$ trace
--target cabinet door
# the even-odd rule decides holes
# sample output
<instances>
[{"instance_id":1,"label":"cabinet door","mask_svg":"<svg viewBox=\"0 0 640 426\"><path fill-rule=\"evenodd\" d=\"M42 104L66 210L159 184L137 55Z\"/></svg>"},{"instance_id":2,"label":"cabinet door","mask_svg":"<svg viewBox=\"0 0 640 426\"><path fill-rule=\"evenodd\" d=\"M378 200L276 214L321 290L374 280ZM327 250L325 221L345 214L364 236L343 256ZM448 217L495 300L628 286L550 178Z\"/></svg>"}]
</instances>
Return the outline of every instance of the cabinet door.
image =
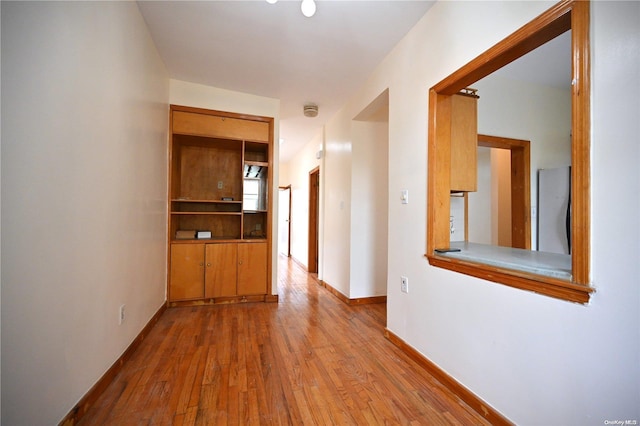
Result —
<instances>
[{"instance_id":1,"label":"cabinet door","mask_svg":"<svg viewBox=\"0 0 640 426\"><path fill-rule=\"evenodd\" d=\"M249 295L266 294L267 270L267 243L240 243L238 246L238 280L237 285L238 295Z\"/></svg>"},{"instance_id":2,"label":"cabinet door","mask_svg":"<svg viewBox=\"0 0 640 426\"><path fill-rule=\"evenodd\" d=\"M451 97L451 185L450 189L453 191L464 191L473 192L477 190L477 97L456 94Z\"/></svg>"},{"instance_id":3,"label":"cabinet door","mask_svg":"<svg viewBox=\"0 0 640 426\"><path fill-rule=\"evenodd\" d=\"M236 290L237 274L237 243L223 243L219 244L206 244L205 297L209 298L233 296L237 294Z\"/></svg>"},{"instance_id":4,"label":"cabinet door","mask_svg":"<svg viewBox=\"0 0 640 426\"><path fill-rule=\"evenodd\" d=\"M236 139L240 140L244 139L267 142L269 141L269 123L262 121L247 120L243 119L224 116L219 116L212 114L195 113L183 111L173 111L173 132L184 134L223 138Z\"/></svg>"},{"instance_id":5,"label":"cabinet door","mask_svg":"<svg viewBox=\"0 0 640 426\"><path fill-rule=\"evenodd\" d=\"M197 299L201 299L204 295L204 244L173 244L171 247L171 271L169 295L171 301Z\"/></svg>"}]
</instances>

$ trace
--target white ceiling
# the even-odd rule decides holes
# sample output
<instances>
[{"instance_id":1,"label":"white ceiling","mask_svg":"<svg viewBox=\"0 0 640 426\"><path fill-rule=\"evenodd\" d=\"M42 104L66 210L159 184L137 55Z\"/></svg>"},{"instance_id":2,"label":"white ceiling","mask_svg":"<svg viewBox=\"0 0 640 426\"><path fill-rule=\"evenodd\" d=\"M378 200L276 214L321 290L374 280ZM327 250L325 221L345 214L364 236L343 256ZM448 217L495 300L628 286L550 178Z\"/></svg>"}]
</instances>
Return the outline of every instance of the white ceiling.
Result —
<instances>
[{"instance_id":1,"label":"white ceiling","mask_svg":"<svg viewBox=\"0 0 640 426\"><path fill-rule=\"evenodd\" d=\"M422 0L404 1L393 0L317 1L317 13L309 19L300 12L300 1L280 1L272 5L263 0L237 1L139 1L138 5L171 78L262 96L281 99L280 137L286 141L280 146L281 161L286 161L311 139L360 86L373 70L435 2ZM317 118L303 117L302 106L310 101L320 106Z\"/></svg>"},{"instance_id":2,"label":"white ceiling","mask_svg":"<svg viewBox=\"0 0 640 426\"><path fill-rule=\"evenodd\" d=\"M571 85L571 30L564 33L490 75L494 77L506 78L564 89L570 89Z\"/></svg>"}]
</instances>

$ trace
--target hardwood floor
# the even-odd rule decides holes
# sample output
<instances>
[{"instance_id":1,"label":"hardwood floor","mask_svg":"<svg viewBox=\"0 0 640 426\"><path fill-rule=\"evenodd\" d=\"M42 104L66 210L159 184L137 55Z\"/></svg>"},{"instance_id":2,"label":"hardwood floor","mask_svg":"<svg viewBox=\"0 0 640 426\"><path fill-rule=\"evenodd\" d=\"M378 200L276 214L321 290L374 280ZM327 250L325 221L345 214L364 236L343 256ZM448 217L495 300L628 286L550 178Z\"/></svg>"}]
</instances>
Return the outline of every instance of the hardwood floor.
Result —
<instances>
[{"instance_id":1,"label":"hardwood floor","mask_svg":"<svg viewBox=\"0 0 640 426\"><path fill-rule=\"evenodd\" d=\"M279 303L257 303L169 308L162 316L121 372L81 420L79 425L234 425L238 424L309 425L378 425L383 424L426 425L488 424L383 336L386 319L386 304L350 306L341 302L292 261L281 256L279 268Z\"/></svg>"}]
</instances>

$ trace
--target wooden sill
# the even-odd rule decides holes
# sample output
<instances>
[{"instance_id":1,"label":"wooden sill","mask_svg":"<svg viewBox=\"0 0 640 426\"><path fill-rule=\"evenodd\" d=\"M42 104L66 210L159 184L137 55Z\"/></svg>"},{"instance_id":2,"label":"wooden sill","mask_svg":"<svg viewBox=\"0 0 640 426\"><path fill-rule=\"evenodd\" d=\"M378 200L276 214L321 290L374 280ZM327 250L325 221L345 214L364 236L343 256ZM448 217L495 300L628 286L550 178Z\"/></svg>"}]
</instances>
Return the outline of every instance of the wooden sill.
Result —
<instances>
[{"instance_id":1,"label":"wooden sill","mask_svg":"<svg viewBox=\"0 0 640 426\"><path fill-rule=\"evenodd\" d=\"M439 267L512 287L530 291L547 296L572 302L588 304L591 294L596 290L591 287L556 278L503 268L467 260L463 260L441 255L425 255L432 266Z\"/></svg>"}]
</instances>

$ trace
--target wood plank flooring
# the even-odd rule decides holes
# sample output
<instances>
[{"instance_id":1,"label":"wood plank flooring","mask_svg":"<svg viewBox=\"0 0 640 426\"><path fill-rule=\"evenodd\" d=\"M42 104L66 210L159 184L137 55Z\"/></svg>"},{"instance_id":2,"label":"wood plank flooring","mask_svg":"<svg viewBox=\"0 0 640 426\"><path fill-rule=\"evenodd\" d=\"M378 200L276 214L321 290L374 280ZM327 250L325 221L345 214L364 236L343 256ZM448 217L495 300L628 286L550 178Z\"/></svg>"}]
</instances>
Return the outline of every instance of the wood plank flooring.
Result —
<instances>
[{"instance_id":1,"label":"wood plank flooring","mask_svg":"<svg viewBox=\"0 0 640 426\"><path fill-rule=\"evenodd\" d=\"M281 256L279 263L279 303L257 303L171 308L166 311L117 377L81 420L80 425L413 425L483 425L488 423L447 390L383 336L386 319L386 304L349 306L341 302L291 260Z\"/></svg>"}]
</instances>

